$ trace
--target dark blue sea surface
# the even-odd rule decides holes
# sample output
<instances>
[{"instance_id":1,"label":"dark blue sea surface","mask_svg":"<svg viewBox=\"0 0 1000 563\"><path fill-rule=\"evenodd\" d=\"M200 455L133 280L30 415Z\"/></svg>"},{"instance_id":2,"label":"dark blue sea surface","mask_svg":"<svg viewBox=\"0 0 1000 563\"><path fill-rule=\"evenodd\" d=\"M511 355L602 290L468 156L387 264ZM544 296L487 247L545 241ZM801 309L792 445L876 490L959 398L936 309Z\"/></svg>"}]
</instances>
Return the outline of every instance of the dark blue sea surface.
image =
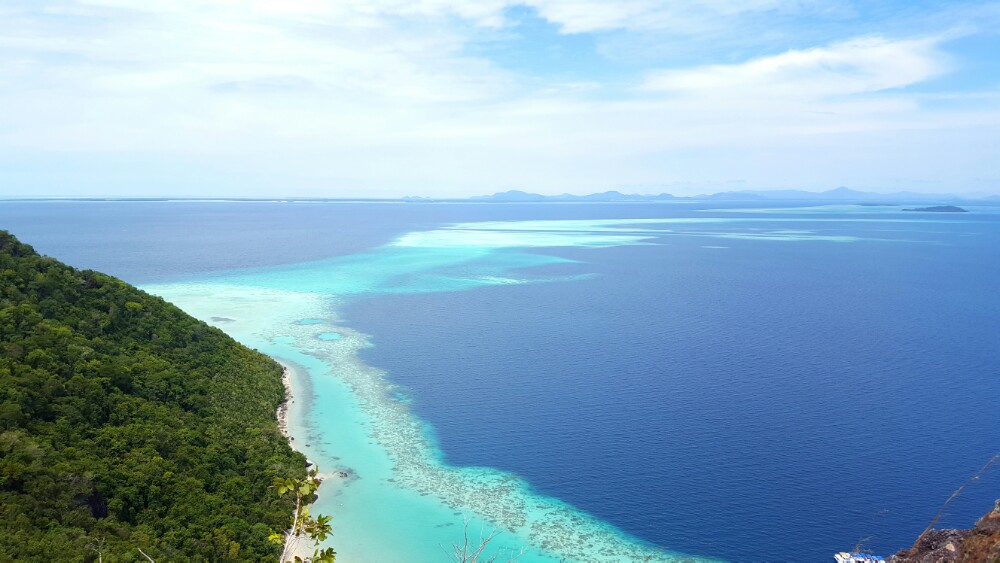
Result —
<instances>
[{"instance_id":1,"label":"dark blue sea surface","mask_svg":"<svg viewBox=\"0 0 1000 563\"><path fill-rule=\"evenodd\" d=\"M93 269L121 277L132 283L161 282L236 270L297 263L356 253L388 243L402 233L458 222L609 217L661 217L666 206L606 205L430 204L236 201L32 201L0 200L0 229L7 230L36 247L39 252L52 255L76 267ZM689 204L677 204L682 210L694 207Z\"/></svg>"},{"instance_id":2,"label":"dark blue sea surface","mask_svg":"<svg viewBox=\"0 0 1000 563\"><path fill-rule=\"evenodd\" d=\"M350 303L345 324L373 336L364 358L405 388L410 407L433 427L441 452L451 464L490 466L516 472L540 491L567 501L647 541L678 551L738 560L823 561L859 542L885 555L913 542L951 493L1000 449L1000 217L987 209L953 218L938 214L703 211L720 205L441 205L117 202L0 202L0 227L72 265L103 270L138 284L352 254L384 244L403 233L455 222L543 219L701 217L754 218L752 223L678 224L646 246L531 250L578 261L533 269L533 274L594 274L576 281L485 287L469 291L385 296ZM971 484L947 509L939 525L968 527L1000 497L999 468ZM758 236L779 231L790 238Z\"/></svg>"}]
</instances>

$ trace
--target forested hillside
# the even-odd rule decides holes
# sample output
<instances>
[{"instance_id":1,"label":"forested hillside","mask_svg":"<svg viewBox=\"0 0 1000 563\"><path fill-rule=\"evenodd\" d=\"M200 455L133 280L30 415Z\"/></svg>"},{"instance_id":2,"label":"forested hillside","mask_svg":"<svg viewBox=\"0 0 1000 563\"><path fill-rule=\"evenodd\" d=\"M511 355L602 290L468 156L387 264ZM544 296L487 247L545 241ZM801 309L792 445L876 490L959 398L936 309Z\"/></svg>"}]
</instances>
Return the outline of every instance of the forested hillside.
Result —
<instances>
[{"instance_id":1,"label":"forested hillside","mask_svg":"<svg viewBox=\"0 0 1000 563\"><path fill-rule=\"evenodd\" d=\"M114 278L91 271L79 271L34 252L5 231L0 231L0 560L92 560L145 561L139 550L158 560L249 560L277 557L278 547L266 540L270 532L288 528L292 505L269 488L275 476L303 477L305 462L279 433L274 412L284 397L279 365L163 301Z\"/></svg>"}]
</instances>

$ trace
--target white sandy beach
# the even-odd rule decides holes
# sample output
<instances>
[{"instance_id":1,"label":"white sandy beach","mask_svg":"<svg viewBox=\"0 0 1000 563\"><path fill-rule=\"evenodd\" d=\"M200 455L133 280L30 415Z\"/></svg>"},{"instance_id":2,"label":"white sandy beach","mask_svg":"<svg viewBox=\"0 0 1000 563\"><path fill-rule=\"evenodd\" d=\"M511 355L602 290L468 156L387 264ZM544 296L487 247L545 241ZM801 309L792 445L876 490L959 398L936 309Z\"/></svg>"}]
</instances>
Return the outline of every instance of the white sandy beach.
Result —
<instances>
[{"instance_id":1,"label":"white sandy beach","mask_svg":"<svg viewBox=\"0 0 1000 563\"><path fill-rule=\"evenodd\" d=\"M296 447L295 436L293 436L289 428L290 411L298 408L295 404L295 394L294 381L303 375L287 363L276 360L283 367L282 380L285 390L285 401L278 407L277 418L280 432L288 439L292 449L304 454L300 448ZM314 553L314 547L305 537L294 541L290 556L293 560L298 557L305 561ZM325 492L329 491L333 484L329 482L331 474L317 473L322 483L321 487ZM315 469L310 464L309 469Z\"/></svg>"}]
</instances>

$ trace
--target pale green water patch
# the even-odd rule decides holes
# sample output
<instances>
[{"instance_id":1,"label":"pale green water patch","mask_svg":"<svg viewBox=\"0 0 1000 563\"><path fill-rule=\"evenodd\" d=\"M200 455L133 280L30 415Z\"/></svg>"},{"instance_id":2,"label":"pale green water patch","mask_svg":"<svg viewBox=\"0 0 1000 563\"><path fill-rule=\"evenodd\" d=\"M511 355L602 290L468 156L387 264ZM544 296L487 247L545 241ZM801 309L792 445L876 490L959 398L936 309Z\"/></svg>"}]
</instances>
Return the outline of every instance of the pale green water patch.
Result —
<instances>
[{"instance_id":1,"label":"pale green water patch","mask_svg":"<svg viewBox=\"0 0 1000 563\"><path fill-rule=\"evenodd\" d=\"M627 234L602 234L613 230L607 229L602 232L552 232L501 230L496 231L459 229L455 228L406 234L392 244L397 247L442 248L498 248L565 247L569 246L584 247L606 247L641 243L651 237Z\"/></svg>"},{"instance_id":2,"label":"pale green water patch","mask_svg":"<svg viewBox=\"0 0 1000 563\"><path fill-rule=\"evenodd\" d=\"M702 236L715 238L753 240L762 241L819 241L843 243L850 243L873 239L841 235L824 235L800 233L776 232L758 233L690 233L694 236Z\"/></svg>"},{"instance_id":3,"label":"pale green water patch","mask_svg":"<svg viewBox=\"0 0 1000 563\"><path fill-rule=\"evenodd\" d=\"M446 291L459 291L492 284L496 279L505 283L534 282L536 277L523 273L514 274L515 270L574 261L558 257L497 249L428 247L422 248L383 247L363 254L216 277L213 281L218 283L315 293L340 298L369 294L414 293Z\"/></svg>"}]
</instances>

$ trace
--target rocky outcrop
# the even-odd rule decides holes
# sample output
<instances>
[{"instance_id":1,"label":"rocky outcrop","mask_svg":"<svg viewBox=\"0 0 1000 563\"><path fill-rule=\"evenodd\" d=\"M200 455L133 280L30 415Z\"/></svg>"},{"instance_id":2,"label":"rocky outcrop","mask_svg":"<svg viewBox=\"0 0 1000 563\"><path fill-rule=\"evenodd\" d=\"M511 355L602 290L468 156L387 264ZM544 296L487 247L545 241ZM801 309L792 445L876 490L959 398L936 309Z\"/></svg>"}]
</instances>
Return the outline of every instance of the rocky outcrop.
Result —
<instances>
[{"instance_id":1,"label":"rocky outcrop","mask_svg":"<svg viewBox=\"0 0 1000 563\"><path fill-rule=\"evenodd\" d=\"M931 530L922 535L910 549L901 551L888 559L889 563L978 563L983 562L1000 563L1000 500L997 500L993 510L980 519L972 529L966 530L947 529L943 530Z\"/></svg>"}]
</instances>

